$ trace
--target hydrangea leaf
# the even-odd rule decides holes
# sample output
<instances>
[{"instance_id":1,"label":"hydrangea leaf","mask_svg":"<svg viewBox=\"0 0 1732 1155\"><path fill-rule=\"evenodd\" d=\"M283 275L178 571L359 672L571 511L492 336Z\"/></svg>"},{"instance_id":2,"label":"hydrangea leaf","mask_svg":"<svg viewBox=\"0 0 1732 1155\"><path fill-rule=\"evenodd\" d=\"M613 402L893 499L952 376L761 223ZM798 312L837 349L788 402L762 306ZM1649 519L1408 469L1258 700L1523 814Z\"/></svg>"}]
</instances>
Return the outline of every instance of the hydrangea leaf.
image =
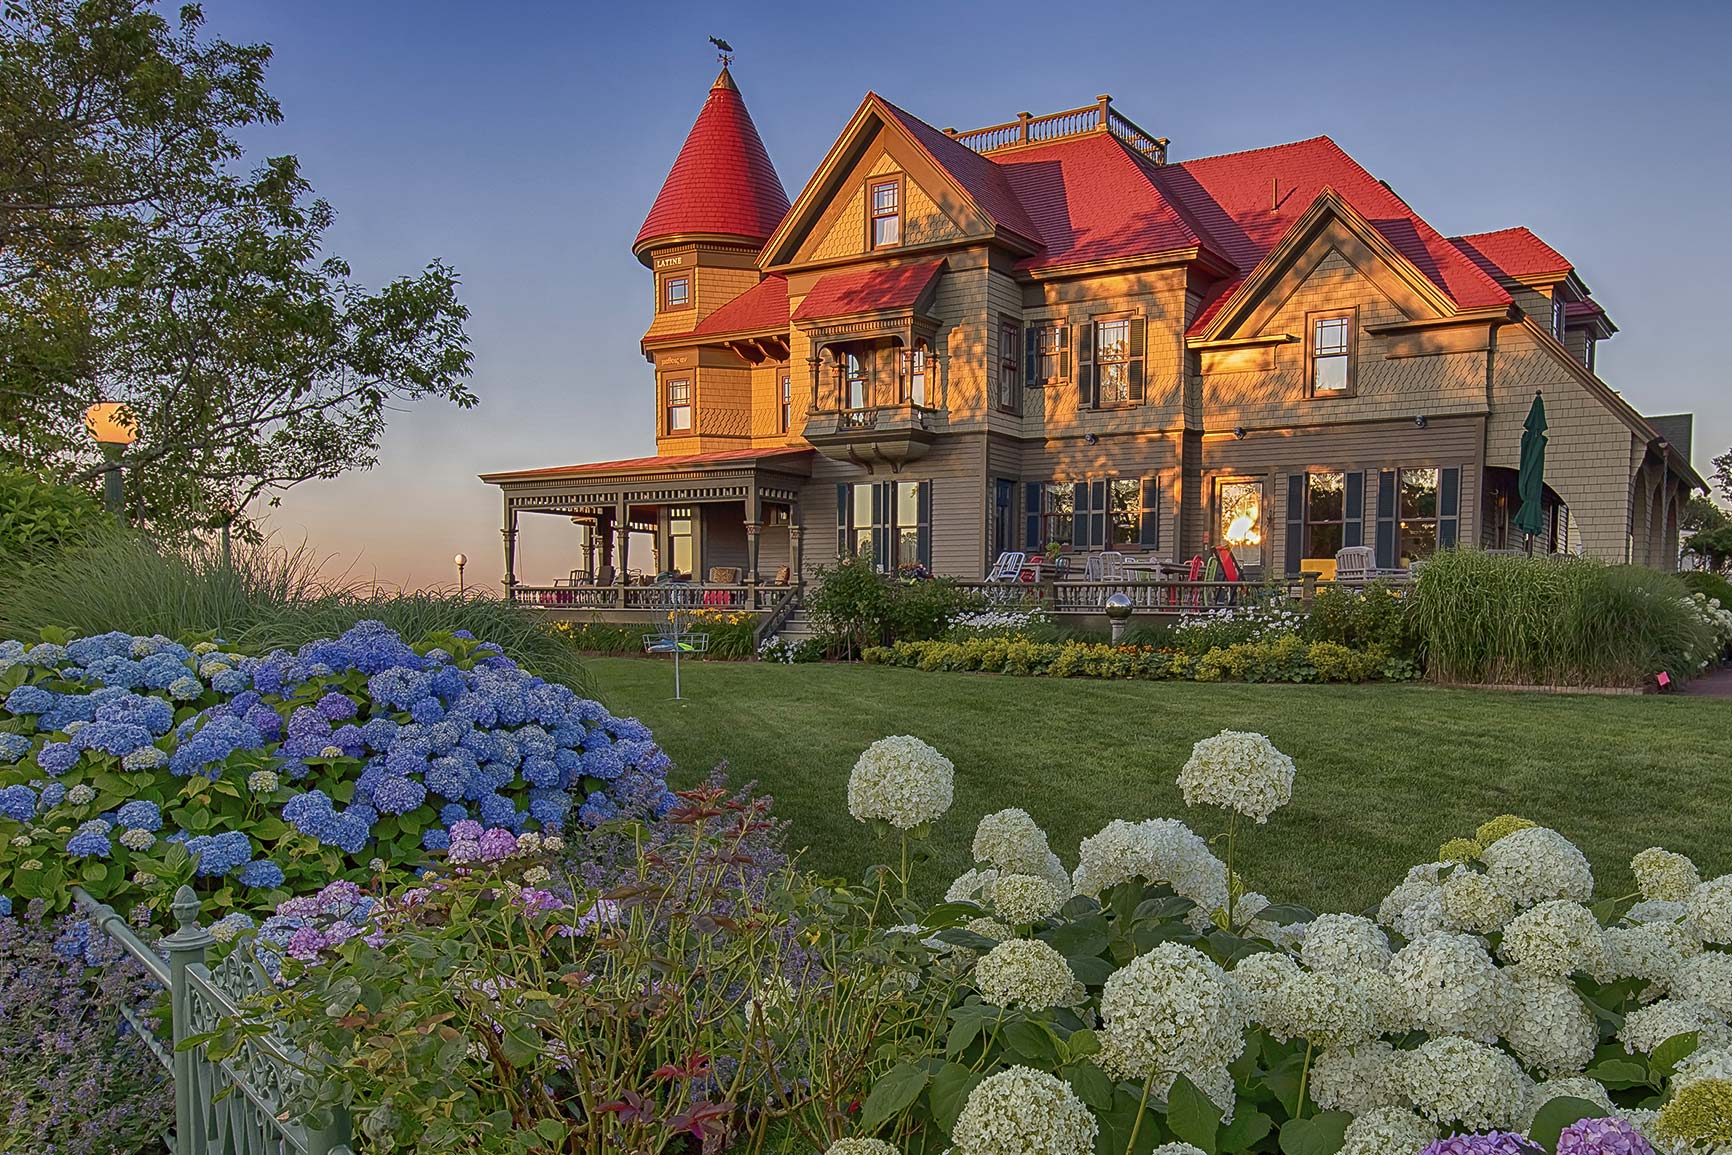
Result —
<instances>
[{"instance_id":1,"label":"hydrangea leaf","mask_svg":"<svg viewBox=\"0 0 1732 1155\"><path fill-rule=\"evenodd\" d=\"M1530 1138L1549 1152L1556 1152L1560 1132L1565 1128L1583 1118L1599 1118L1606 1114L1604 1108L1590 1101L1570 1096L1561 1096L1548 1100L1536 1113L1529 1131Z\"/></svg>"},{"instance_id":2,"label":"hydrangea leaf","mask_svg":"<svg viewBox=\"0 0 1732 1155\"><path fill-rule=\"evenodd\" d=\"M1669 1038L1656 1047L1649 1056L1648 1064L1651 1080L1657 1082L1670 1077L1678 1063L1698 1050L1700 1043L1699 1031L1689 1031Z\"/></svg>"},{"instance_id":3,"label":"hydrangea leaf","mask_svg":"<svg viewBox=\"0 0 1732 1155\"><path fill-rule=\"evenodd\" d=\"M1167 1125L1178 1138L1202 1150L1207 1155L1216 1155L1221 1111L1187 1076L1182 1074L1176 1077L1168 1094ZM1333 1155L1333 1152L1300 1152L1288 1151L1286 1155Z\"/></svg>"},{"instance_id":4,"label":"hydrangea leaf","mask_svg":"<svg viewBox=\"0 0 1732 1155\"><path fill-rule=\"evenodd\" d=\"M1649 1085L1649 1070L1644 1063L1631 1059L1613 1059L1599 1062L1587 1070L1586 1074L1611 1090L1617 1090Z\"/></svg>"},{"instance_id":5,"label":"hydrangea leaf","mask_svg":"<svg viewBox=\"0 0 1732 1155\"><path fill-rule=\"evenodd\" d=\"M882 1124L900 1114L915 1101L926 1086L930 1076L923 1067L904 1060L877 1080L868 1096L862 1112L860 1127L863 1134L874 1133Z\"/></svg>"},{"instance_id":6,"label":"hydrangea leaf","mask_svg":"<svg viewBox=\"0 0 1732 1155\"><path fill-rule=\"evenodd\" d=\"M982 1074L961 1063L947 1062L937 1075L933 1076L928 1092L928 1100L933 1118L941 1130L948 1134L952 1131L970 1092L984 1078Z\"/></svg>"},{"instance_id":7,"label":"hydrangea leaf","mask_svg":"<svg viewBox=\"0 0 1732 1155\"><path fill-rule=\"evenodd\" d=\"M1280 1129L1279 1144L1283 1155L1337 1155L1344 1143L1346 1129L1353 1117L1345 1112L1332 1111L1305 1118L1290 1119Z\"/></svg>"},{"instance_id":8,"label":"hydrangea leaf","mask_svg":"<svg viewBox=\"0 0 1732 1155\"><path fill-rule=\"evenodd\" d=\"M1273 1120L1264 1112L1240 1108L1232 1121L1221 1128L1217 1140L1220 1150L1227 1152L1240 1152L1247 1151L1269 1134L1273 1127Z\"/></svg>"}]
</instances>

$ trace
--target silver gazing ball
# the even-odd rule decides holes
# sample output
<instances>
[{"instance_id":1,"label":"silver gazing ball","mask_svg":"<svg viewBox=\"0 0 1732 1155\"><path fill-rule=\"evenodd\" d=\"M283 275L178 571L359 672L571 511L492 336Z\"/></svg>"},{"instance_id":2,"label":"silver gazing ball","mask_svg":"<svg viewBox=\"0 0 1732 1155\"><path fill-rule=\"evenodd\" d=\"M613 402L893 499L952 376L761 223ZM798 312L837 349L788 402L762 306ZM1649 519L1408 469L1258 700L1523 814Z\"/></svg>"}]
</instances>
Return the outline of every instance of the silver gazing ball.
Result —
<instances>
[{"instance_id":1,"label":"silver gazing ball","mask_svg":"<svg viewBox=\"0 0 1732 1155\"><path fill-rule=\"evenodd\" d=\"M1104 613L1111 620L1117 622L1127 621L1131 616L1133 611L1133 602L1124 592L1112 593L1104 602Z\"/></svg>"}]
</instances>

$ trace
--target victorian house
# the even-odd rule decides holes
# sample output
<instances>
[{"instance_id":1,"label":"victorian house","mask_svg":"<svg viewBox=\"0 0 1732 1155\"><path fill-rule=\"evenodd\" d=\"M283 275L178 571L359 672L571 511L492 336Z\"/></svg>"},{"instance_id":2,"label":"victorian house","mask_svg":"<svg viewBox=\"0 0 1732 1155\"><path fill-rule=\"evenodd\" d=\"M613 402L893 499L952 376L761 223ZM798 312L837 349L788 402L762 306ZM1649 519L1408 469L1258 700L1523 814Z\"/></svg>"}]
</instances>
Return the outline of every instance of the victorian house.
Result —
<instances>
[{"instance_id":1,"label":"victorian house","mask_svg":"<svg viewBox=\"0 0 1732 1155\"><path fill-rule=\"evenodd\" d=\"M1224 543L1253 576L1281 577L1350 545L1373 546L1380 566L1398 567L1448 546L1513 547L1519 436L1536 391L1550 421L1542 549L1672 568L1682 505L1703 482L1689 461L1689 416L1645 418L1595 373L1596 345L1618 331L1572 262L1523 226L1448 238L1327 137L1185 161L1103 98L1079 108L968 131L936 127L869 93L791 205L730 72L722 70L634 242L651 294L643 401L656 426L656 456L483 475L503 492L506 583L516 587L515 535L529 513L572 518L590 531L565 587L612 588L659 572L770 585L850 554L977 579L1005 549L1129 550L1182 559Z\"/></svg>"}]
</instances>

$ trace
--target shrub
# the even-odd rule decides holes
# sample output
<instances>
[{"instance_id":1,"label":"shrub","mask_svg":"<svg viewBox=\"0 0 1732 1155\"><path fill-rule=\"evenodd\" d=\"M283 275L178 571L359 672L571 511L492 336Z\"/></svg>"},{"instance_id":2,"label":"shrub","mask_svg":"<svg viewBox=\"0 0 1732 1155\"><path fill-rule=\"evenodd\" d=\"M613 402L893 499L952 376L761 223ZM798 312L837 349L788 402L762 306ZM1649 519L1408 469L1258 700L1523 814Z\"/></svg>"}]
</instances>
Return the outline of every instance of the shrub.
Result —
<instances>
[{"instance_id":1,"label":"shrub","mask_svg":"<svg viewBox=\"0 0 1732 1155\"><path fill-rule=\"evenodd\" d=\"M1409 601L1386 582L1375 582L1360 588L1332 584L1319 587L1300 632L1308 641L1336 643L1354 649L1380 648L1394 655L1410 652L1412 640L1407 618Z\"/></svg>"},{"instance_id":2,"label":"shrub","mask_svg":"<svg viewBox=\"0 0 1732 1155\"><path fill-rule=\"evenodd\" d=\"M1292 633L1263 640L1216 647L1196 655L1141 646L1082 642L1045 643L1024 638L993 636L922 642L896 642L889 646L870 647L862 654L865 662L935 671L977 671L1025 676L1084 677L1115 679L1277 682L1399 680L1417 676L1413 663L1394 658L1378 646L1358 651L1330 642L1307 643Z\"/></svg>"},{"instance_id":3,"label":"shrub","mask_svg":"<svg viewBox=\"0 0 1732 1155\"><path fill-rule=\"evenodd\" d=\"M373 858L392 866L417 863L448 846L458 823L469 820L514 831L583 829L621 813L667 808L666 757L636 720L612 718L599 704L523 671L490 644L452 634L416 650L377 622L263 658L119 633L28 647L9 641L0 650L0 891L64 906L72 881L123 910L139 902L161 917L176 885L195 882L215 911L265 912L290 893L304 893L333 878L370 879Z\"/></svg>"},{"instance_id":4,"label":"shrub","mask_svg":"<svg viewBox=\"0 0 1732 1155\"><path fill-rule=\"evenodd\" d=\"M1703 571L1687 571L1679 575L1686 588L1693 594L1699 593L1710 599L1718 600L1723 608L1732 608L1732 581L1720 574Z\"/></svg>"},{"instance_id":5,"label":"shrub","mask_svg":"<svg viewBox=\"0 0 1732 1155\"><path fill-rule=\"evenodd\" d=\"M561 621L554 624L553 629L562 637L568 639L577 650L585 654L619 655L643 654L643 636L647 628L641 624L624 624L596 620L583 622Z\"/></svg>"},{"instance_id":6,"label":"shrub","mask_svg":"<svg viewBox=\"0 0 1732 1155\"><path fill-rule=\"evenodd\" d=\"M162 1067L122 1016L122 1010L140 1008L151 987L143 969L129 959L120 962L118 949L81 919L49 920L38 902L0 920L0 1102L0 1150L11 1152L54 1152L69 1155L102 1155L153 1150L173 1115L173 1090Z\"/></svg>"},{"instance_id":7,"label":"shrub","mask_svg":"<svg viewBox=\"0 0 1732 1155\"><path fill-rule=\"evenodd\" d=\"M953 622L966 613L984 608L980 597L948 578L888 579L876 571L868 558L853 558L821 571L804 602L813 619L843 653L852 656L871 646L898 640L925 640L943 636Z\"/></svg>"},{"instance_id":8,"label":"shrub","mask_svg":"<svg viewBox=\"0 0 1732 1155\"><path fill-rule=\"evenodd\" d=\"M1268 600L1185 615L1171 630L1174 647L1194 657L1214 649L1290 636L1300 629L1305 620L1304 614L1282 600Z\"/></svg>"},{"instance_id":9,"label":"shrub","mask_svg":"<svg viewBox=\"0 0 1732 1155\"><path fill-rule=\"evenodd\" d=\"M1718 648L1712 628L1688 599L1683 583L1674 575L1633 566L1609 566L1583 559L1494 555L1476 549L1441 551L1425 565L1413 595L1413 620L1421 653L1431 674L1443 681L1634 686L1664 669L1675 679L1691 677Z\"/></svg>"},{"instance_id":10,"label":"shrub","mask_svg":"<svg viewBox=\"0 0 1732 1155\"><path fill-rule=\"evenodd\" d=\"M12 466L0 465L0 565L10 569L25 561L39 559L98 534L114 529L114 519L89 492L81 488L52 482Z\"/></svg>"}]
</instances>

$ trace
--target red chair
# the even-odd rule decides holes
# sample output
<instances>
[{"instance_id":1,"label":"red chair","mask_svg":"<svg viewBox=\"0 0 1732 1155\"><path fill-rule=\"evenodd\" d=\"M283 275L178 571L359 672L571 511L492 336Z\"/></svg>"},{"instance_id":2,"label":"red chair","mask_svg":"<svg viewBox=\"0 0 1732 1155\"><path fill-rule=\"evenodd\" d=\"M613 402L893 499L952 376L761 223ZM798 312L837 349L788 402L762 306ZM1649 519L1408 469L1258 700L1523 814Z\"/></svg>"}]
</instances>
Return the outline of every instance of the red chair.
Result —
<instances>
[{"instance_id":1,"label":"red chair","mask_svg":"<svg viewBox=\"0 0 1732 1155\"><path fill-rule=\"evenodd\" d=\"M1188 583L1195 583L1201 580L1204 567L1204 561L1201 555L1196 555L1188 561L1185 575L1181 580ZM1197 591L1182 591L1175 589L1170 592L1170 604L1176 607L1182 602L1193 605L1197 604Z\"/></svg>"},{"instance_id":2,"label":"red chair","mask_svg":"<svg viewBox=\"0 0 1732 1155\"><path fill-rule=\"evenodd\" d=\"M1243 580L1243 575L1230 549L1225 546L1215 546L1215 552L1219 565L1222 580L1235 583ZM1224 591L1225 597L1221 600L1228 604L1236 603L1237 588L1230 588Z\"/></svg>"}]
</instances>

